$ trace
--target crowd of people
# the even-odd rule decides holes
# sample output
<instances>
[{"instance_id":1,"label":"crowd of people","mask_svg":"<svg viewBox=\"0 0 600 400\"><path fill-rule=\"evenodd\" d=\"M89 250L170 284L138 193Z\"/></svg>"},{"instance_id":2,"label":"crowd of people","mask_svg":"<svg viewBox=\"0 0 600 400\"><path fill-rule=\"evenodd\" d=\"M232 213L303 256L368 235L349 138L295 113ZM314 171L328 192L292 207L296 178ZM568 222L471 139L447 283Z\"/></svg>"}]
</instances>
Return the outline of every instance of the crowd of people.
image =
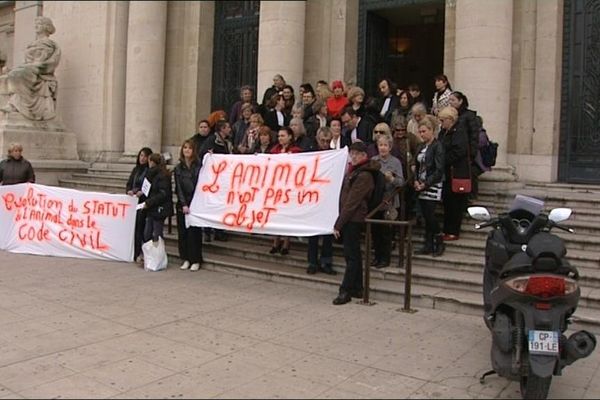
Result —
<instances>
[{"instance_id":1,"label":"crowd of people","mask_svg":"<svg viewBox=\"0 0 600 400\"><path fill-rule=\"evenodd\" d=\"M422 96L417 84L399 89L391 79L382 79L378 85L379 93L368 96L359 86L347 87L342 81L318 82L315 90L309 82L300 85L297 99L293 87L278 73L258 104L251 86L241 87L240 98L229 111L217 110L198 123L196 132L181 145L178 164L174 168L174 188L177 200L173 205L172 175L163 156L146 146L140 150L126 186L126 193L137 197L143 206L136 214L134 259L142 261L142 244L151 240L156 243L162 235L166 218L176 215L181 269L196 271L202 266L202 241L229 240L224 230L185 226L185 215L189 213L204 155L209 152L218 154L297 153L349 148L349 161L340 197L340 213L333 229L335 235L322 235L308 239L307 273L337 274L332 267L333 241L336 236L343 242L346 272L335 304L343 304L362 295L362 261L360 249L360 237L376 182L374 171L381 171L385 184L385 202L374 217L383 219L416 218L425 227L423 246L415 252L436 257L444 254L445 242L459 240L461 223L469 200L477 195L478 176L489 169L481 161L480 148L483 129L481 117L469 107L468 97L459 91L453 91L446 75L434 77L435 92L430 104ZM8 148L7 158L0 163L0 185L36 181L31 163L22 157L23 146L14 142ZM382 269L390 265L394 231L387 225L377 225L373 230L374 255L372 266ZM290 238L276 236L268 253L286 256L290 251ZM437 208L444 212L442 224L438 221ZM143 186L145 179L150 183L150 190L144 193Z\"/></svg>"},{"instance_id":2,"label":"crowd of people","mask_svg":"<svg viewBox=\"0 0 600 400\"><path fill-rule=\"evenodd\" d=\"M419 86L415 84L399 89L391 79L382 79L378 85L379 93L368 95L358 86L349 87L339 80L331 82L319 81L314 89L311 83L300 84L297 97L293 86L287 84L283 76L278 74L273 77L273 85L265 91L259 105L252 87L242 86L239 99L228 111L216 110L198 123L196 132L182 144L178 163L174 169L176 204L173 208L169 172L163 157L147 148L141 149L126 188L128 194L138 196L144 208L138 211L135 234L135 258L140 261L142 243L162 236L165 218L176 213L181 269L198 270L202 264L202 241L228 240L226 232L209 228L185 227L184 221L193 197L204 155L209 152L218 154L297 153L349 148L349 162L340 197L340 213L333 229L335 234L312 237L308 240L307 273L337 274L332 267L333 242L336 237L343 242L346 271L335 304L344 304L362 295L362 257L360 249L360 237L376 182L374 171L381 171L385 180L385 203L374 217L388 219L417 218L425 228L423 245L416 253L442 256L446 241L459 240L461 223L469 200L477 195L477 177L488 169L479 160L479 142L482 120L469 106L467 96L459 91L453 91L447 77L441 74L434 78L435 92L430 104L422 95ZM382 268L389 266L394 232L389 226L380 225L373 230L374 254L372 266ZM290 250L290 238L277 236L273 240L269 254L288 255ZM147 199L141 188L145 177L152 183ZM468 190L454 188L457 181L469 180L471 184ZM436 213L438 206L443 210L443 220L441 228Z\"/></svg>"}]
</instances>

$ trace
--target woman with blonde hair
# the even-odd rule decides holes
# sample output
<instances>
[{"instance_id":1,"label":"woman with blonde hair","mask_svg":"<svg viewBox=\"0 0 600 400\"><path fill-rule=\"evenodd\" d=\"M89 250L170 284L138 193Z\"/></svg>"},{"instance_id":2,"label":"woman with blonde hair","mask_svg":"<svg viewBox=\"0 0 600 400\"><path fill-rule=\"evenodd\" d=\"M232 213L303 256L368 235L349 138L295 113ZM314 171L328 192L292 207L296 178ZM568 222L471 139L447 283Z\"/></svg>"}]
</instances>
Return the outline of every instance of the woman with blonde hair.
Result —
<instances>
[{"instance_id":1,"label":"woman with blonde hair","mask_svg":"<svg viewBox=\"0 0 600 400\"><path fill-rule=\"evenodd\" d=\"M427 115L427 111L425 105L422 103L415 103L412 107L410 113L410 118L408 121L407 130L408 132L418 136L419 134L419 130L418 125L423 118ZM436 133L438 132L433 132Z\"/></svg>"},{"instance_id":2,"label":"woman with blonde hair","mask_svg":"<svg viewBox=\"0 0 600 400\"><path fill-rule=\"evenodd\" d=\"M354 110L359 117L363 117L365 112L365 107L364 103L365 97L365 92L361 87L355 86L349 89L347 94L349 106L350 104Z\"/></svg>"},{"instance_id":3,"label":"woman with blonde hair","mask_svg":"<svg viewBox=\"0 0 600 400\"><path fill-rule=\"evenodd\" d=\"M442 195L442 184L444 177L444 149L442 145L436 138L435 133L439 127L435 117L428 115L422 118L418 125L419 133L423 142L419 145L415 159L415 174L414 189L418 196L421 211L425 224L425 234L423 247L417 250L417 254L432 254L435 256L439 256L443 254L445 248L442 235L435 214L435 207L440 203Z\"/></svg>"},{"instance_id":4,"label":"woman with blonde hair","mask_svg":"<svg viewBox=\"0 0 600 400\"><path fill-rule=\"evenodd\" d=\"M0 163L0 185L10 185L29 182L31 183L35 183L35 175L31 163L22 157L23 147L20 143L11 143L8 147L7 158Z\"/></svg>"},{"instance_id":5,"label":"woman with blonde hair","mask_svg":"<svg viewBox=\"0 0 600 400\"><path fill-rule=\"evenodd\" d=\"M452 189L452 178L471 179L470 167L471 161L469 158L469 139L464 126L458 122L458 111L454 108L449 106L444 108L439 112L438 117L441 122L442 128L438 136L438 140L442 143L444 148L445 168L445 179L442 194L444 209L444 241L458 240L462 221L467 206L469 193L455 193Z\"/></svg>"},{"instance_id":6,"label":"woman with blonde hair","mask_svg":"<svg viewBox=\"0 0 600 400\"><path fill-rule=\"evenodd\" d=\"M372 142L368 145L367 152L369 159L379 154L377 142L380 135L388 135L392 138L391 130L388 124L384 122L379 122L381 123L376 124L374 128L373 127Z\"/></svg>"}]
</instances>

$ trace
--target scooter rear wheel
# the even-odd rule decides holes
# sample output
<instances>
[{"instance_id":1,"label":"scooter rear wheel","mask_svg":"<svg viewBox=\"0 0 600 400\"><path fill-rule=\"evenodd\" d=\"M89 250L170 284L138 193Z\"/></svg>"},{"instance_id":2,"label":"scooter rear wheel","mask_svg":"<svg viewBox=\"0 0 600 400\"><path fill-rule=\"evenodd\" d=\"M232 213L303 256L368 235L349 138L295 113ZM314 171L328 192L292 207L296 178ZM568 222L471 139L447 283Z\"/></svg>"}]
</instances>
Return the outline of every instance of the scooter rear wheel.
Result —
<instances>
[{"instance_id":1,"label":"scooter rear wheel","mask_svg":"<svg viewBox=\"0 0 600 400\"><path fill-rule=\"evenodd\" d=\"M547 398L552 379L552 376L546 378L542 378L536 375L529 368L529 372L528 376L522 376L520 382L520 389L521 395L523 399L545 399Z\"/></svg>"}]
</instances>

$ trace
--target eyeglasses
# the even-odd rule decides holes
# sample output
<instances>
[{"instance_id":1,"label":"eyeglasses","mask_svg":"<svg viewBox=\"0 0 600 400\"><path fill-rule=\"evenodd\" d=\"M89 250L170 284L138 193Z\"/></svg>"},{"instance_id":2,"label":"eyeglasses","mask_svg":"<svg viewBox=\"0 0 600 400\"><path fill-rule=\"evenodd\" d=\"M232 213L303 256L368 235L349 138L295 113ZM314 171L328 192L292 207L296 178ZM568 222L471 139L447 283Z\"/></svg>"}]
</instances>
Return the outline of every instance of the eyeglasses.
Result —
<instances>
[{"instance_id":1,"label":"eyeglasses","mask_svg":"<svg viewBox=\"0 0 600 400\"><path fill-rule=\"evenodd\" d=\"M393 131L398 132L405 132L408 130L405 128L397 128Z\"/></svg>"}]
</instances>

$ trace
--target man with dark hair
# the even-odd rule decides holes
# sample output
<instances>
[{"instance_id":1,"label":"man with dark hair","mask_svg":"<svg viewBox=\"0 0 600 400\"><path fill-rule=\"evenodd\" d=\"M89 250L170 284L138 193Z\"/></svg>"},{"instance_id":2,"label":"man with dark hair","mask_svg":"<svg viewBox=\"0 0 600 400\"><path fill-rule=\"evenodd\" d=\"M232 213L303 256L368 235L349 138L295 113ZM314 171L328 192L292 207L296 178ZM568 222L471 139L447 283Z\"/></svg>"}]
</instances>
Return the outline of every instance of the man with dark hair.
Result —
<instances>
[{"instance_id":1,"label":"man with dark hair","mask_svg":"<svg viewBox=\"0 0 600 400\"><path fill-rule=\"evenodd\" d=\"M350 147L351 166L344 180L340 197L340 210L339 215L334 225L334 237L343 239L343 250L346 263L346 268L338 296L333 301L333 305L341 305L350 302L352 297L362 297L363 292L362 275L362 257L360 245L361 237L361 230L365 219L368 213L368 202L375 187L373 172L379 169L381 165L376 161L371 161L368 157L366 144L362 142L355 142Z\"/></svg>"},{"instance_id":2,"label":"man with dark hair","mask_svg":"<svg viewBox=\"0 0 600 400\"><path fill-rule=\"evenodd\" d=\"M304 93L303 91L302 96L303 118L305 122L309 118L314 115L313 105L316 100L316 95L314 90L310 84L304 84Z\"/></svg>"},{"instance_id":3,"label":"man with dark hair","mask_svg":"<svg viewBox=\"0 0 600 400\"><path fill-rule=\"evenodd\" d=\"M372 142L372 127L368 120L359 116L352 106L348 106L342 110L341 115L340 115L344 130L344 135L349 143L353 143L360 141L367 143Z\"/></svg>"}]
</instances>

